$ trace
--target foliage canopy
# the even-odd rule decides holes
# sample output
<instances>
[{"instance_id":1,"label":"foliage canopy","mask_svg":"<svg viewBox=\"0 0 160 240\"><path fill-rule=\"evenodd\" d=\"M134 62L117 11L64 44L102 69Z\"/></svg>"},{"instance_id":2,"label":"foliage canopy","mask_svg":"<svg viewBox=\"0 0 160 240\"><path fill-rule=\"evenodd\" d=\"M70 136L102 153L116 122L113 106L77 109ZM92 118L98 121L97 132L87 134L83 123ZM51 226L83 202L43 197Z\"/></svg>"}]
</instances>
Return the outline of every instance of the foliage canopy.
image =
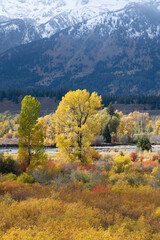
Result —
<instances>
[{"instance_id":1,"label":"foliage canopy","mask_svg":"<svg viewBox=\"0 0 160 240\"><path fill-rule=\"evenodd\" d=\"M28 165L33 164L33 165L37 164L44 159L44 152L43 137L43 133L41 124L38 124L38 118L40 111L40 104L36 98L29 96L25 96L23 100L22 101L21 114L20 112L19 123L18 133L19 141L19 151L18 149L19 159L23 162L24 162Z\"/></svg>"},{"instance_id":2,"label":"foliage canopy","mask_svg":"<svg viewBox=\"0 0 160 240\"><path fill-rule=\"evenodd\" d=\"M96 112L102 107L101 102L102 101L101 96L99 96L94 91L90 96L90 93L85 90L79 90L75 91L71 91L66 94L62 99L58 107L54 117L55 127L55 131L56 135L55 137L57 145L61 150L61 153L65 155L65 157L72 161L76 160L80 160L84 166L89 160L90 156L90 145L92 140L94 140L94 135L98 133L99 129L97 123L97 117Z\"/></svg>"},{"instance_id":3,"label":"foliage canopy","mask_svg":"<svg viewBox=\"0 0 160 240\"><path fill-rule=\"evenodd\" d=\"M148 137L144 135L139 139L137 146L139 148L142 150L149 150L147 151L151 150L151 146L152 148L151 143Z\"/></svg>"}]
</instances>

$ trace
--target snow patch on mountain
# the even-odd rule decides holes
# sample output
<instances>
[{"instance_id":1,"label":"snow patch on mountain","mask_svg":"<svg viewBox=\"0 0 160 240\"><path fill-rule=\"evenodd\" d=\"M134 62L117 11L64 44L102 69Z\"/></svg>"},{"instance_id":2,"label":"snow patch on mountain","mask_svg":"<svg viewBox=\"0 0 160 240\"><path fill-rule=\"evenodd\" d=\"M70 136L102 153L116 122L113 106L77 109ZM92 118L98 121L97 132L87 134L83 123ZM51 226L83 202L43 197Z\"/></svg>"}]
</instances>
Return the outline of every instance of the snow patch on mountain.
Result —
<instances>
[{"instance_id":1,"label":"snow patch on mountain","mask_svg":"<svg viewBox=\"0 0 160 240\"><path fill-rule=\"evenodd\" d=\"M57 16L63 13L67 13L70 11L75 13L75 17L83 17L81 16L88 17L89 10L91 11L89 15L93 16L98 15L107 11L115 11L123 8L127 5L131 3L144 3L153 2L150 0L53 0L15 0L0 0L0 15L11 19L18 18L20 19L29 18L36 20L37 24L44 24L52 18ZM155 4L159 2L158 0L154 0L153 3Z\"/></svg>"},{"instance_id":2,"label":"snow patch on mountain","mask_svg":"<svg viewBox=\"0 0 160 240\"><path fill-rule=\"evenodd\" d=\"M136 37L142 36L145 32L141 29L134 29L133 25L137 16L132 15L128 21L124 26L125 14L127 19L128 13L124 12L136 4L149 5L160 11L160 0L0 0L0 40L4 41L4 36L8 42L8 40L14 32L14 34L19 31L21 36L16 46L21 44L25 44L41 38L48 38L56 33L68 28L76 28L76 25L81 25L74 37L79 37L99 26L101 35L110 34L119 27L122 26L128 28L127 36ZM145 31L149 37L159 36L159 28L151 26L147 23L148 25L145 30ZM144 18L142 22L146 21ZM20 24L18 20L22 22ZM7 44L6 46L5 51L7 48ZM10 31L12 34L9 34Z\"/></svg>"}]
</instances>

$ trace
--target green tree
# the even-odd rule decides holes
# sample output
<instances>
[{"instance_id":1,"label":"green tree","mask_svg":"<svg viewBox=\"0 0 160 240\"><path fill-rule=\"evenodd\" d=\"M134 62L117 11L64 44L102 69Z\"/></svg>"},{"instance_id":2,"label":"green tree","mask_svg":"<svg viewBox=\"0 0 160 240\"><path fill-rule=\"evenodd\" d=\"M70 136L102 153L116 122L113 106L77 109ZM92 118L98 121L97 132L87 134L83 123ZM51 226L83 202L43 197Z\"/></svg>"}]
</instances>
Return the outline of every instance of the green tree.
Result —
<instances>
[{"instance_id":1,"label":"green tree","mask_svg":"<svg viewBox=\"0 0 160 240\"><path fill-rule=\"evenodd\" d=\"M107 116L106 121L111 135L112 133L115 134L117 133L117 129L119 125L120 121L120 117L118 113L116 112L115 111L113 106L112 103L110 103L106 110L107 114Z\"/></svg>"},{"instance_id":2,"label":"green tree","mask_svg":"<svg viewBox=\"0 0 160 240\"><path fill-rule=\"evenodd\" d=\"M137 147L142 150L149 150L147 151L151 150L151 146L152 148L151 143L149 139L146 135L142 135L144 136L140 137L139 141L138 139Z\"/></svg>"},{"instance_id":3,"label":"green tree","mask_svg":"<svg viewBox=\"0 0 160 240\"><path fill-rule=\"evenodd\" d=\"M108 115L107 118L106 122L108 126L110 133L111 134L116 134L117 132L118 127L120 123L120 118L118 114L116 114L112 116Z\"/></svg>"},{"instance_id":4,"label":"green tree","mask_svg":"<svg viewBox=\"0 0 160 240\"><path fill-rule=\"evenodd\" d=\"M104 138L106 143L111 143L111 135L107 124L103 132L103 136Z\"/></svg>"},{"instance_id":5,"label":"green tree","mask_svg":"<svg viewBox=\"0 0 160 240\"><path fill-rule=\"evenodd\" d=\"M116 134L117 132L118 127L120 123L120 117L119 113L114 111L114 109L113 109L109 112L107 108L105 108L101 111L100 111L98 115L99 115L99 122L101 129L101 135L102 133L102 136L107 124L110 134ZM110 112L110 115L109 113Z\"/></svg>"},{"instance_id":6,"label":"green tree","mask_svg":"<svg viewBox=\"0 0 160 240\"><path fill-rule=\"evenodd\" d=\"M146 132L149 133L153 132L153 128L151 124L149 123L146 127Z\"/></svg>"},{"instance_id":7,"label":"green tree","mask_svg":"<svg viewBox=\"0 0 160 240\"><path fill-rule=\"evenodd\" d=\"M112 101L107 108L107 113L111 116L113 116L115 113L114 106L113 108Z\"/></svg>"},{"instance_id":8,"label":"green tree","mask_svg":"<svg viewBox=\"0 0 160 240\"><path fill-rule=\"evenodd\" d=\"M18 149L19 160L27 164L28 165L32 164L33 165L37 165L41 164L44 160L45 158L45 154L43 140L43 133L41 124L38 123L38 118L40 111L40 102L36 99L33 97L29 96L25 96L21 104L21 111L19 119L18 137L19 139L19 151Z\"/></svg>"},{"instance_id":9,"label":"green tree","mask_svg":"<svg viewBox=\"0 0 160 240\"><path fill-rule=\"evenodd\" d=\"M57 145L60 149L62 154L71 161L80 160L82 165L88 164L89 159L92 160L89 156L90 150L90 145L93 140L96 133L98 133L99 129L97 122L97 112L101 107L101 100L102 102L101 96L98 96L95 92L90 95L86 90L79 90L75 91L71 91L66 94L62 99L54 116L55 130L55 137Z\"/></svg>"}]
</instances>

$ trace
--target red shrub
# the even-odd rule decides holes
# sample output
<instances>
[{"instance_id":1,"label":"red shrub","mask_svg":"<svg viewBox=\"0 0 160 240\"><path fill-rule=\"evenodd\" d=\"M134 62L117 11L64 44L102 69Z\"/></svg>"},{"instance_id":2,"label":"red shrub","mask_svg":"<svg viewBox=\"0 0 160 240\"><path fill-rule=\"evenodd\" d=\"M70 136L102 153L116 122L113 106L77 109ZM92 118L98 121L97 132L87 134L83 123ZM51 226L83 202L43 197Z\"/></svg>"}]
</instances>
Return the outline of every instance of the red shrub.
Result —
<instances>
[{"instance_id":1,"label":"red shrub","mask_svg":"<svg viewBox=\"0 0 160 240\"><path fill-rule=\"evenodd\" d=\"M73 163L73 165L72 165L75 170L77 170L77 169L81 171L85 171L84 170L88 171L92 171L92 172L96 170L97 169L95 165L92 165L82 166L78 163Z\"/></svg>"},{"instance_id":2,"label":"red shrub","mask_svg":"<svg viewBox=\"0 0 160 240\"><path fill-rule=\"evenodd\" d=\"M136 161L138 157L137 154L138 153L132 152L130 153L130 157L132 161Z\"/></svg>"},{"instance_id":3,"label":"red shrub","mask_svg":"<svg viewBox=\"0 0 160 240\"><path fill-rule=\"evenodd\" d=\"M26 172L26 171L28 167L28 165L23 163L19 165L18 166L18 170L22 170L22 171Z\"/></svg>"},{"instance_id":4,"label":"red shrub","mask_svg":"<svg viewBox=\"0 0 160 240\"><path fill-rule=\"evenodd\" d=\"M139 159L141 162L143 161L144 157L142 156L140 156Z\"/></svg>"},{"instance_id":5,"label":"red shrub","mask_svg":"<svg viewBox=\"0 0 160 240\"><path fill-rule=\"evenodd\" d=\"M112 136L111 138L111 142L114 143L118 142L120 140L116 137L118 136Z\"/></svg>"},{"instance_id":6,"label":"red shrub","mask_svg":"<svg viewBox=\"0 0 160 240\"><path fill-rule=\"evenodd\" d=\"M104 175L108 172L105 170L104 170L99 174Z\"/></svg>"},{"instance_id":7,"label":"red shrub","mask_svg":"<svg viewBox=\"0 0 160 240\"><path fill-rule=\"evenodd\" d=\"M73 163L72 165L75 170L80 167L80 164L77 162Z\"/></svg>"},{"instance_id":8,"label":"red shrub","mask_svg":"<svg viewBox=\"0 0 160 240\"><path fill-rule=\"evenodd\" d=\"M10 139L13 138L13 133L8 133L7 135L6 133L6 138Z\"/></svg>"},{"instance_id":9,"label":"red shrub","mask_svg":"<svg viewBox=\"0 0 160 240\"><path fill-rule=\"evenodd\" d=\"M159 156L158 155L154 155L152 159L152 161L154 161L158 160Z\"/></svg>"},{"instance_id":10,"label":"red shrub","mask_svg":"<svg viewBox=\"0 0 160 240\"><path fill-rule=\"evenodd\" d=\"M98 185L94 187L91 191L91 192L95 193L104 192L108 192L111 190L109 188L103 185Z\"/></svg>"},{"instance_id":11,"label":"red shrub","mask_svg":"<svg viewBox=\"0 0 160 240\"><path fill-rule=\"evenodd\" d=\"M143 165L146 167L154 167L152 168L159 166L160 166L159 163L154 161L150 159L150 160L143 162Z\"/></svg>"},{"instance_id":12,"label":"red shrub","mask_svg":"<svg viewBox=\"0 0 160 240\"><path fill-rule=\"evenodd\" d=\"M82 171L86 170L87 171L92 171L92 172L96 170L96 166L94 165L88 165L86 166L79 166L78 169Z\"/></svg>"},{"instance_id":13,"label":"red shrub","mask_svg":"<svg viewBox=\"0 0 160 240\"><path fill-rule=\"evenodd\" d=\"M51 161L49 162L45 165L49 168L54 168L56 164L54 163L56 162Z\"/></svg>"}]
</instances>

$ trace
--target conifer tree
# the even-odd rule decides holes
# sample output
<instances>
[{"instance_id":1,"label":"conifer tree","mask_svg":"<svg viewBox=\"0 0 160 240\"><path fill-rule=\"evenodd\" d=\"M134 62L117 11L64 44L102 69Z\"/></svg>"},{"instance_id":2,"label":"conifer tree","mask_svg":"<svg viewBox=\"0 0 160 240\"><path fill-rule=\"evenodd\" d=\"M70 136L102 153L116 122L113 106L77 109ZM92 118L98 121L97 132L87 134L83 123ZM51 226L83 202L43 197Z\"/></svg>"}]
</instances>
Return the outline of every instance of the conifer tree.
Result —
<instances>
[{"instance_id":1,"label":"conifer tree","mask_svg":"<svg viewBox=\"0 0 160 240\"><path fill-rule=\"evenodd\" d=\"M111 102L107 108L107 113L111 116L113 116L115 112L114 109L112 102Z\"/></svg>"},{"instance_id":2,"label":"conifer tree","mask_svg":"<svg viewBox=\"0 0 160 240\"><path fill-rule=\"evenodd\" d=\"M106 123L106 126L103 132L103 136L105 140L106 143L111 143L111 136L108 125Z\"/></svg>"}]
</instances>

